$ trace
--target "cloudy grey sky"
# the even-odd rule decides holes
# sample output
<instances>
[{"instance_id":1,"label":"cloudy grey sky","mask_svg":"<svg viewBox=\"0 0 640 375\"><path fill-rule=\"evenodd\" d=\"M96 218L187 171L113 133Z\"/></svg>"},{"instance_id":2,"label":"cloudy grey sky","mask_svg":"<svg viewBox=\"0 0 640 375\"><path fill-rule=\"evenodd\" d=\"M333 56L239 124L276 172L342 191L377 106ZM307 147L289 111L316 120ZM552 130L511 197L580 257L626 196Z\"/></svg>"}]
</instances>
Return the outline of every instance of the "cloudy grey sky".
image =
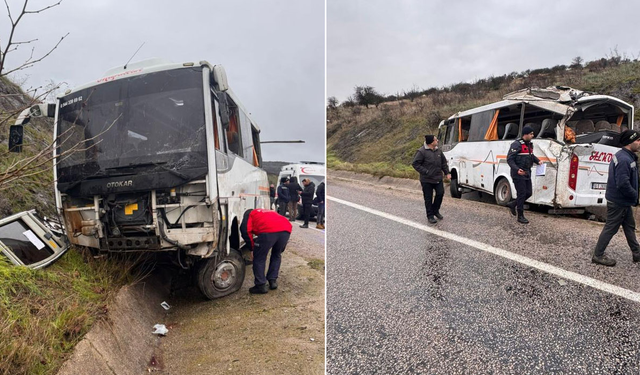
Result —
<instances>
[{"instance_id":1,"label":"cloudy grey sky","mask_svg":"<svg viewBox=\"0 0 640 375\"><path fill-rule=\"evenodd\" d=\"M35 45L37 55L44 52L66 33L71 32L57 50L45 60L15 77L20 80L28 76L27 86L38 86L52 79L57 82L67 82L71 87L95 80L112 67L124 65L141 43L146 42L133 61L156 57L178 62L205 60L225 66L230 85L262 130L262 140L304 139L306 144L263 145L264 160L298 161L303 160L324 160L325 141L324 42L324 0L294 0L175 1L165 0L63 0L61 5L42 13L25 17L19 27L16 40L40 39ZM8 57L8 69L20 63L30 48L24 46ZM4 6L0 10L0 42L5 43L9 24ZM36 9L56 1L31 0L29 8ZM22 0L8 0L17 15Z\"/></svg>"},{"instance_id":2,"label":"cloudy grey sky","mask_svg":"<svg viewBox=\"0 0 640 375\"><path fill-rule=\"evenodd\" d=\"M549 67L561 64L569 65L573 57L580 56L588 61L603 57L617 46L619 52L634 57L640 55L637 20L640 13L640 1L561 0L514 1L510 0L476 1L472 0L353 0L349 1L327 0L327 95L337 97L341 102L352 94L355 85L369 85L386 94L393 94L410 88L415 84L423 89L531 69Z\"/></svg>"}]
</instances>

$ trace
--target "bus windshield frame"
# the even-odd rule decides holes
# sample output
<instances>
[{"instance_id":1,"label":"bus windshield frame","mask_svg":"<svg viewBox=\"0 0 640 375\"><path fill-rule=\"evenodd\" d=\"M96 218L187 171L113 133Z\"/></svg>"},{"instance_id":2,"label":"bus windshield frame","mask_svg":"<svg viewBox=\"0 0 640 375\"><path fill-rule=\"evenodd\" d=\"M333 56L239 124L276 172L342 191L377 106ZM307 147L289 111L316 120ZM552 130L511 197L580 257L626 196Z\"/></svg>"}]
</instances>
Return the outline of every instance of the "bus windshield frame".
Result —
<instances>
[{"instance_id":1,"label":"bus windshield frame","mask_svg":"<svg viewBox=\"0 0 640 375\"><path fill-rule=\"evenodd\" d=\"M189 170L201 170L207 166L204 105L203 78L201 66L154 72L108 82L80 90L60 98L57 126L57 169L58 183L67 184L85 180L91 178L116 175L127 169L135 169L136 174L145 171L173 171L189 178Z\"/></svg>"}]
</instances>

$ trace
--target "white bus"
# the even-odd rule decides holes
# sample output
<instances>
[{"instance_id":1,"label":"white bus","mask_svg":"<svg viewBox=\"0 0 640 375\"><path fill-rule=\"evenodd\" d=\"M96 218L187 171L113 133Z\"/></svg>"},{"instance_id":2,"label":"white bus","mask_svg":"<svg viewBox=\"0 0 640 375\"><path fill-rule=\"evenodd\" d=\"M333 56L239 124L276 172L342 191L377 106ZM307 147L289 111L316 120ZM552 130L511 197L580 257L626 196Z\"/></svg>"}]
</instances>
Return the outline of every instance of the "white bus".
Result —
<instances>
[{"instance_id":1,"label":"white bus","mask_svg":"<svg viewBox=\"0 0 640 375\"><path fill-rule=\"evenodd\" d=\"M545 89L531 88L518 91L505 95L502 101L457 113L440 123L438 137L450 167L452 178L450 187L452 196L458 198L466 191L477 191L493 194L498 205L506 205L516 195L506 158L510 144L521 135L522 128L527 124L535 129L534 154L543 162L541 167L532 169L533 195L526 202L553 207L549 212L560 213L582 213L585 207L606 205L605 194L609 163L619 148L618 139L620 131L628 128L633 129L634 109L632 105L611 96L595 95L565 87L551 87Z\"/></svg>"},{"instance_id":2,"label":"white bus","mask_svg":"<svg viewBox=\"0 0 640 375\"><path fill-rule=\"evenodd\" d=\"M112 252L168 252L177 266L197 270L198 286L209 299L225 296L239 289L244 279L245 263L240 251L243 242L239 229L244 211L250 208L269 208L269 186L266 173L261 167L260 130L228 86L225 70L204 61L197 63L170 63L156 58L111 70L95 81L72 90L59 97L54 105L41 105L23 113L16 125L21 126L29 116L42 115L55 117L56 161L54 168L56 206L65 224L66 234L72 244Z\"/></svg>"}]
</instances>

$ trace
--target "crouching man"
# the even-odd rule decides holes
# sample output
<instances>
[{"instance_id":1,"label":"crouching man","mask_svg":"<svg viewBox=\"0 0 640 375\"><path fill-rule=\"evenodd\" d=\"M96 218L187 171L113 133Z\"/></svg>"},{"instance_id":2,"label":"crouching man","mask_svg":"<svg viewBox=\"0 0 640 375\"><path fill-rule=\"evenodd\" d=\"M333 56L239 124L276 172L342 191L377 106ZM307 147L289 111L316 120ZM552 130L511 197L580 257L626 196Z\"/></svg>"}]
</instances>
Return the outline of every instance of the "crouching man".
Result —
<instances>
[{"instance_id":1,"label":"crouching man","mask_svg":"<svg viewBox=\"0 0 640 375\"><path fill-rule=\"evenodd\" d=\"M277 281L281 260L281 254L285 249L289 239L292 228L291 223L284 217L273 211L260 209L249 209L244 214L242 223L240 228L242 237L251 248L253 260L253 269L255 285L249 289L250 293L255 294L264 294L268 292L266 283L269 282L269 289L278 289ZM265 278L265 274L266 260L270 249L271 255L268 270ZM258 236L254 241L253 235Z\"/></svg>"}]
</instances>

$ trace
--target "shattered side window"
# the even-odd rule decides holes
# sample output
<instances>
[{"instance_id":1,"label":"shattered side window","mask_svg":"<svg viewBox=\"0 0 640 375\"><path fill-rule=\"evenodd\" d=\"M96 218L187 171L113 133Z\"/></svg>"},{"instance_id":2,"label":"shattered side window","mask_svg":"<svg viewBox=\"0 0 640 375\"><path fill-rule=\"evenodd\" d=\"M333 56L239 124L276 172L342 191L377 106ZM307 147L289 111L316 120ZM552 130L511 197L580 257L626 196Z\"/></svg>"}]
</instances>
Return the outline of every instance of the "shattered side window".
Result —
<instances>
[{"instance_id":1,"label":"shattered side window","mask_svg":"<svg viewBox=\"0 0 640 375\"><path fill-rule=\"evenodd\" d=\"M0 242L10 249L15 256L26 265L36 263L44 260L55 253L47 246L35 235L33 231L20 220L17 220L0 227Z\"/></svg>"}]
</instances>

